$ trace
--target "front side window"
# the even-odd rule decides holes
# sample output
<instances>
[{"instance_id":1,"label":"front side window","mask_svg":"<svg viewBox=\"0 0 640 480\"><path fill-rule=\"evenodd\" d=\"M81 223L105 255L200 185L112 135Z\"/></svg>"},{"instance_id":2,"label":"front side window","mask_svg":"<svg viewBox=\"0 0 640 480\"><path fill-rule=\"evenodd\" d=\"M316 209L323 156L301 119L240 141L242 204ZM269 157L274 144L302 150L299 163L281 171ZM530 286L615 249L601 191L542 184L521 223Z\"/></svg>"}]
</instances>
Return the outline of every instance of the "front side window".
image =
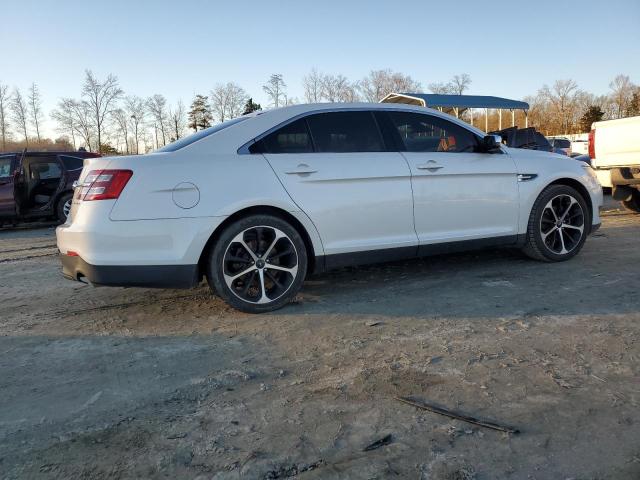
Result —
<instances>
[{"instance_id":1,"label":"front side window","mask_svg":"<svg viewBox=\"0 0 640 480\"><path fill-rule=\"evenodd\" d=\"M375 152L384 151L384 145L377 125L371 112L363 111L353 111L349 112L336 112L320 113L309 116L307 120L316 152L327 153L362 152Z\"/></svg>"},{"instance_id":2,"label":"front side window","mask_svg":"<svg viewBox=\"0 0 640 480\"><path fill-rule=\"evenodd\" d=\"M478 144L476 136L471 132L456 124L434 116L409 112L392 112L388 114L402 141L407 152L443 152L456 153L475 152Z\"/></svg>"}]
</instances>

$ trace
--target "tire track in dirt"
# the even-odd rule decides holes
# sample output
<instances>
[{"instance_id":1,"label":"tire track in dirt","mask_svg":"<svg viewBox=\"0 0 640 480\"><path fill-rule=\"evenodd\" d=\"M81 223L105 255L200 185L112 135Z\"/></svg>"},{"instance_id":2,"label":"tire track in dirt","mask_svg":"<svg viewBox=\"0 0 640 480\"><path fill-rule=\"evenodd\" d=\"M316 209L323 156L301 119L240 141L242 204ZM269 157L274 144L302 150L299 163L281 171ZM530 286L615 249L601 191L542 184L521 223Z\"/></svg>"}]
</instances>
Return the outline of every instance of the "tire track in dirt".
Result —
<instances>
[{"instance_id":1,"label":"tire track in dirt","mask_svg":"<svg viewBox=\"0 0 640 480\"><path fill-rule=\"evenodd\" d=\"M53 256L58 254L58 250L56 244L49 244L42 246L34 246L16 249L4 250L0 251L0 263L16 262L42 257Z\"/></svg>"}]
</instances>

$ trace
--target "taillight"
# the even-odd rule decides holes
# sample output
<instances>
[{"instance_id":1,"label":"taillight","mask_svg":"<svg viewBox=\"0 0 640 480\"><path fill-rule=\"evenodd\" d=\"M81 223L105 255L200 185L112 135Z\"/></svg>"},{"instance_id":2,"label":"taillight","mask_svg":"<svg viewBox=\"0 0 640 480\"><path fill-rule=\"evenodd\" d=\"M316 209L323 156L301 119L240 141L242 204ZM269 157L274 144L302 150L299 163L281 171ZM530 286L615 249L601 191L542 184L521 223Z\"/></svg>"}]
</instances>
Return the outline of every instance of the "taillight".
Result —
<instances>
[{"instance_id":1,"label":"taillight","mask_svg":"<svg viewBox=\"0 0 640 480\"><path fill-rule=\"evenodd\" d=\"M130 170L91 170L84 179L79 196L82 200L87 201L111 199L117 199L120 195L129 180L134 173Z\"/></svg>"},{"instance_id":2,"label":"taillight","mask_svg":"<svg viewBox=\"0 0 640 480\"><path fill-rule=\"evenodd\" d=\"M597 130L593 129L589 132L588 139L588 150L589 156L592 160L595 159L595 137L596 131Z\"/></svg>"}]
</instances>

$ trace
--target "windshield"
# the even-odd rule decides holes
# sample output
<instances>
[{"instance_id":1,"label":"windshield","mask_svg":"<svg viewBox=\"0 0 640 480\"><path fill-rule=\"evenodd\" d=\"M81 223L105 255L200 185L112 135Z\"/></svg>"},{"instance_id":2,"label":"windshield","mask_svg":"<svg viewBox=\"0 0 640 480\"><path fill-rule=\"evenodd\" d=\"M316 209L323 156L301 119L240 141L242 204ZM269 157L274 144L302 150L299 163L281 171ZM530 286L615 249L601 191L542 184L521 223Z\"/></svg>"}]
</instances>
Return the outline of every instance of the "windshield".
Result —
<instances>
[{"instance_id":1,"label":"windshield","mask_svg":"<svg viewBox=\"0 0 640 480\"><path fill-rule=\"evenodd\" d=\"M251 117L247 116L243 116L219 124L199 131L193 134L173 142L159 149L155 150L155 153L164 152L173 152L183 148L193 143L217 132Z\"/></svg>"}]
</instances>

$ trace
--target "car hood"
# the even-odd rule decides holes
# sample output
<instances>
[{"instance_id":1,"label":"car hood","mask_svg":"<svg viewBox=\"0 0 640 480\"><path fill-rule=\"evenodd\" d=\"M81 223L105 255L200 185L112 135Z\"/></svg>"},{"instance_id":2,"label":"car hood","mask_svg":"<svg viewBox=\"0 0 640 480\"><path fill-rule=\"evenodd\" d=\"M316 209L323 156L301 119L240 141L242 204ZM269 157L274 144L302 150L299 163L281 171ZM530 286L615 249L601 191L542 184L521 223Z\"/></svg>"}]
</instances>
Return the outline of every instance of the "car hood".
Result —
<instances>
[{"instance_id":1,"label":"car hood","mask_svg":"<svg viewBox=\"0 0 640 480\"><path fill-rule=\"evenodd\" d=\"M582 169L583 162L567 156L544 151L514 148L505 147L505 151L512 157L517 166L519 173L531 173L546 172L550 174L554 172L572 172L580 176L583 174Z\"/></svg>"}]
</instances>

